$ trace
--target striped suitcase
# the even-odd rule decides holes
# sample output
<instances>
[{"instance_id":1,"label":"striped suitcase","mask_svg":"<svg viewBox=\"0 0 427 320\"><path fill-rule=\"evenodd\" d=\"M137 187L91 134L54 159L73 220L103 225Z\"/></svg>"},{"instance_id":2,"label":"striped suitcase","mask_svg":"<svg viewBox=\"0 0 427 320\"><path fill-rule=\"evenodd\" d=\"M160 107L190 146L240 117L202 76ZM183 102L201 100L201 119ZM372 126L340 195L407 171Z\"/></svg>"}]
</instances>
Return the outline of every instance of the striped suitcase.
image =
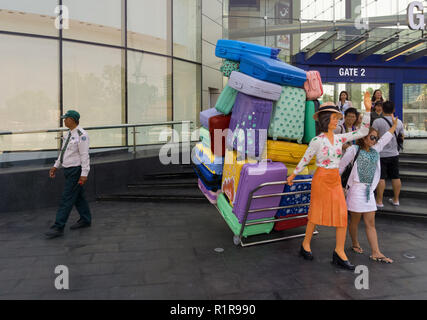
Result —
<instances>
[{"instance_id":1,"label":"striped suitcase","mask_svg":"<svg viewBox=\"0 0 427 320\"><path fill-rule=\"evenodd\" d=\"M236 71L232 71L228 84L228 85L238 91L246 94L252 96L273 101L277 101L280 97L282 89L279 85L263 81L244 74Z\"/></svg>"},{"instance_id":2,"label":"striped suitcase","mask_svg":"<svg viewBox=\"0 0 427 320\"><path fill-rule=\"evenodd\" d=\"M232 231L236 236L240 235L241 228L241 224L239 222L237 218L232 211L232 208L222 192L218 197L217 202L217 206L223 217L226 222ZM267 234L271 232L274 226L274 222L270 223L262 224L250 226L246 226L243 232L243 237L247 237L253 235L262 234L266 233ZM262 220L251 220L251 222L256 222Z\"/></svg>"},{"instance_id":3,"label":"striped suitcase","mask_svg":"<svg viewBox=\"0 0 427 320\"><path fill-rule=\"evenodd\" d=\"M198 164L202 164L212 173L218 175L222 175L224 162L224 157L217 157L212 153L210 148L205 147L202 143L197 143L194 149L193 163Z\"/></svg>"},{"instance_id":4,"label":"striped suitcase","mask_svg":"<svg viewBox=\"0 0 427 320\"><path fill-rule=\"evenodd\" d=\"M198 164L200 165L193 165L193 168L198 177L203 183L207 190L211 191L216 192L221 189L221 184L222 176L213 174L202 164Z\"/></svg>"},{"instance_id":5,"label":"striped suitcase","mask_svg":"<svg viewBox=\"0 0 427 320\"><path fill-rule=\"evenodd\" d=\"M299 88L284 86L282 89L282 93L280 99L273 105L273 111L268 132L268 136L276 140L279 138L290 140L295 140L301 145L304 135L305 108L306 104L305 90Z\"/></svg>"},{"instance_id":6,"label":"striped suitcase","mask_svg":"<svg viewBox=\"0 0 427 320\"><path fill-rule=\"evenodd\" d=\"M221 39L217 41L215 52L216 57L217 57L234 61L240 61L243 55L252 54L258 56L264 56L270 59L276 59L281 50L282 49L271 48L251 43L233 40L227 40Z\"/></svg>"}]
</instances>

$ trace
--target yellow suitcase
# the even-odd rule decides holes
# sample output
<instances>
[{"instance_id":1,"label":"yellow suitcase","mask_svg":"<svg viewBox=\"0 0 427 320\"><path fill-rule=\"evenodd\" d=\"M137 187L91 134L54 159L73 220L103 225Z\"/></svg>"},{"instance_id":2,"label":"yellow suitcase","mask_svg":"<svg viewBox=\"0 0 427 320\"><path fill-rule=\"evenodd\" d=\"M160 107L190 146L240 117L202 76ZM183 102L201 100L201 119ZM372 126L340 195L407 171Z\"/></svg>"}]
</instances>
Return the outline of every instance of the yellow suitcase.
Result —
<instances>
[{"instance_id":1,"label":"yellow suitcase","mask_svg":"<svg viewBox=\"0 0 427 320\"><path fill-rule=\"evenodd\" d=\"M227 197L232 207L234 206L234 202L237 189L239 183L240 175L243 165L247 163L257 163L258 161L250 159L242 160L237 160L237 152L235 151L226 150L225 153L222 182L222 188L221 186L222 191Z\"/></svg>"},{"instance_id":2,"label":"yellow suitcase","mask_svg":"<svg viewBox=\"0 0 427 320\"><path fill-rule=\"evenodd\" d=\"M308 147L308 145L294 143L282 141L278 141L268 140L267 143L267 158L275 162L281 162L287 164L293 164L297 165L303 157ZM313 158L308 165L315 165L315 157Z\"/></svg>"}]
</instances>

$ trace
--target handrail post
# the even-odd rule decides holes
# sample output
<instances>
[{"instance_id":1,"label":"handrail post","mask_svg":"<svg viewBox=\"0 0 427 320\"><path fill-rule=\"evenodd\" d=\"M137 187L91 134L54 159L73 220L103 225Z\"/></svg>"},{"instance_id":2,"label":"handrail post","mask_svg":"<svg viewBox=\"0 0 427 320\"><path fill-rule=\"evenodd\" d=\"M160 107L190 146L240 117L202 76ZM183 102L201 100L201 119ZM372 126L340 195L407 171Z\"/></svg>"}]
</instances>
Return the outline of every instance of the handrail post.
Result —
<instances>
[{"instance_id":1,"label":"handrail post","mask_svg":"<svg viewBox=\"0 0 427 320\"><path fill-rule=\"evenodd\" d=\"M136 126L133 126L133 153L135 157L136 155Z\"/></svg>"}]
</instances>

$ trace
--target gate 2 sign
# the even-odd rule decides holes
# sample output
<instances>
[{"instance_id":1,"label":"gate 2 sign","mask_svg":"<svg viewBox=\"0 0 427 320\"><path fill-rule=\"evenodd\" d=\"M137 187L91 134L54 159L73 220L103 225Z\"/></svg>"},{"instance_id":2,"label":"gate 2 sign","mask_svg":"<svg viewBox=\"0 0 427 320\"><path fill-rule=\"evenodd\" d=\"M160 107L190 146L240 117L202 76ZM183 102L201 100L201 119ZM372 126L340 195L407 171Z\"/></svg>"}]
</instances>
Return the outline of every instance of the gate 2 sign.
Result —
<instances>
[{"instance_id":1,"label":"gate 2 sign","mask_svg":"<svg viewBox=\"0 0 427 320\"><path fill-rule=\"evenodd\" d=\"M343 68L339 68L339 76L344 77L366 77L366 69L364 68L347 68L341 67Z\"/></svg>"}]
</instances>

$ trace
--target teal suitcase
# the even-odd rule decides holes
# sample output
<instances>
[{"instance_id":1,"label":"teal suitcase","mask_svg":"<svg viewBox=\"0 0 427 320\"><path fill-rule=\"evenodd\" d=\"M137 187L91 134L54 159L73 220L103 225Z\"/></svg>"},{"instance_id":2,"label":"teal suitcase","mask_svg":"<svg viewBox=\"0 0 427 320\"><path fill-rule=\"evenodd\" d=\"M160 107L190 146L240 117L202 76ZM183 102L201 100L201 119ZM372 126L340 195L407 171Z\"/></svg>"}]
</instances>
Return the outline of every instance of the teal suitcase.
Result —
<instances>
[{"instance_id":1,"label":"teal suitcase","mask_svg":"<svg viewBox=\"0 0 427 320\"><path fill-rule=\"evenodd\" d=\"M315 112L315 101L306 101L305 116L304 128L304 132L303 143L308 144L310 143L312 139L316 136L316 123L314 119L313 120L313 116Z\"/></svg>"},{"instance_id":2,"label":"teal suitcase","mask_svg":"<svg viewBox=\"0 0 427 320\"><path fill-rule=\"evenodd\" d=\"M234 234L234 235L239 236L241 230L241 226L236 215L232 212L232 208L229 203L225 195L222 192L217 199L217 205L222 215L230 228ZM274 222L270 223L262 224L250 226L245 227L243 234L243 237L247 237L252 235L263 234L265 233L268 234L271 232L274 226ZM256 220L252 220L249 222L254 222L263 221L267 219L258 219Z\"/></svg>"},{"instance_id":3,"label":"teal suitcase","mask_svg":"<svg viewBox=\"0 0 427 320\"><path fill-rule=\"evenodd\" d=\"M268 132L268 136L274 140L280 139L297 141L301 145L304 135L305 110L306 104L306 95L305 90L300 88L287 86L283 86L281 95L278 101L274 103L272 115Z\"/></svg>"},{"instance_id":4,"label":"teal suitcase","mask_svg":"<svg viewBox=\"0 0 427 320\"><path fill-rule=\"evenodd\" d=\"M230 114L234 105L238 92L238 91L232 88L227 84L224 88L219 97L215 106L216 110L226 115Z\"/></svg>"}]
</instances>

